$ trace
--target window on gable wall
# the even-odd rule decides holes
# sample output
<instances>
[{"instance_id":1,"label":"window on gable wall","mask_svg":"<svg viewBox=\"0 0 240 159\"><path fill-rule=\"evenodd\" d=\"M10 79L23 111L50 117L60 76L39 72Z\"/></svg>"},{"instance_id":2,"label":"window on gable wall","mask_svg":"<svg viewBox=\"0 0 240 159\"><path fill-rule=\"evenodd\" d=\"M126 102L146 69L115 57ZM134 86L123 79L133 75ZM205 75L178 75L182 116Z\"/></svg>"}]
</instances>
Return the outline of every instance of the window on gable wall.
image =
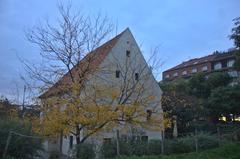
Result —
<instances>
[{"instance_id":1,"label":"window on gable wall","mask_svg":"<svg viewBox=\"0 0 240 159\"><path fill-rule=\"evenodd\" d=\"M129 57L130 57L130 51L128 49L126 52L126 56Z\"/></svg>"},{"instance_id":2,"label":"window on gable wall","mask_svg":"<svg viewBox=\"0 0 240 159\"><path fill-rule=\"evenodd\" d=\"M150 120L151 118L152 112L153 111L149 109L145 112L147 112L147 120Z\"/></svg>"},{"instance_id":3,"label":"window on gable wall","mask_svg":"<svg viewBox=\"0 0 240 159\"><path fill-rule=\"evenodd\" d=\"M137 73L135 73L135 80L137 80L138 82L139 78L139 74Z\"/></svg>"},{"instance_id":4,"label":"window on gable wall","mask_svg":"<svg viewBox=\"0 0 240 159\"><path fill-rule=\"evenodd\" d=\"M146 142L148 141L148 136L141 136L141 141Z\"/></svg>"},{"instance_id":5,"label":"window on gable wall","mask_svg":"<svg viewBox=\"0 0 240 159\"><path fill-rule=\"evenodd\" d=\"M120 78L120 70L116 70L116 78Z\"/></svg>"}]
</instances>

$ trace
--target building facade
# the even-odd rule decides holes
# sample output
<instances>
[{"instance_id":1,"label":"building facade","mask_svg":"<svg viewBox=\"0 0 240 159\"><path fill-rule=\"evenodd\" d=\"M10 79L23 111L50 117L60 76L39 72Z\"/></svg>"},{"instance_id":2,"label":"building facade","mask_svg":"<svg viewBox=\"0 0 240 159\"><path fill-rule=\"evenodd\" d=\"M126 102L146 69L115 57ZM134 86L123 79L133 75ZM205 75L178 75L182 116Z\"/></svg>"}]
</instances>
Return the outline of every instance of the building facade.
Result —
<instances>
[{"instance_id":1,"label":"building facade","mask_svg":"<svg viewBox=\"0 0 240 159\"><path fill-rule=\"evenodd\" d=\"M192 59L182 63L178 65L163 72L162 77L163 80L173 80L178 78L183 77L185 78L190 77L195 74L201 72L210 73L218 71L224 71L228 72L229 75L233 77L237 77L238 75L236 70L234 70L234 64L236 60L236 50L232 50L225 53L222 53L216 52L210 55L199 58Z\"/></svg>"},{"instance_id":2,"label":"building facade","mask_svg":"<svg viewBox=\"0 0 240 159\"><path fill-rule=\"evenodd\" d=\"M97 62L96 60L92 67L96 67L98 71L90 74L84 85L85 90L83 94L90 92L92 84L103 84L110 87L122 88L127 80L129 88L137 83L141 83L142 89L143 90L140 95L135 93L132 94L132 98L136 97L142 99L149 97L154 97L151 102L146 107L146 113L150 115L145 118L150 116L153 111L162 118L161 98L162 92L159 86L145 60L132 34L129 29L127 29L121 33L114 38L109 41L90 53L91 56L97 57ZM110 140L116 137L116 132L119 131L121 137L127 137L129 132L132 131L130 126L128 131L125 125L123 129L120 125L120 127L114 129L99 133L97 133L92 137L87 140L87 142L96 143L102 144L102 142ZM144 140L158 139L162 138L160 131L148 130L144 128L138 128L138 132L140 132L140 138ZM76 143L74 135L70 134L63 138L62 143L61 149L63 154L67 154ZM58 87L62 85L68 80L67 73L63 78L59 80L56 85L52 87L40 97L43 100L50 96L54 96L56 92L62 91ZM55 147L49 142L45 144L48 149ZM56 142L54 146L58 148L60 142ZM85 62L81 62L78 66L85 67L80 64ZM131 101L131 96L128 100ZM159 127L161 126L159 123Z\"/></svg>"}]
</instances>

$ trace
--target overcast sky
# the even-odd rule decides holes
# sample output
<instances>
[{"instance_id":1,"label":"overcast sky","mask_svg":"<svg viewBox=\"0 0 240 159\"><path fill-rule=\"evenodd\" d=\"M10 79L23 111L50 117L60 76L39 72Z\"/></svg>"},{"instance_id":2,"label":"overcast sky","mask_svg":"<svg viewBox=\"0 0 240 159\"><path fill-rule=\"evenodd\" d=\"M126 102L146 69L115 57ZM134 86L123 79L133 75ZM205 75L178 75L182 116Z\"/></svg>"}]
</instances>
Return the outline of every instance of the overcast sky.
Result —
<instances>
[{"instance_id":1,"label":"overcast sky","mask_svg":"<svg viewBox=\"0 0 240 159\"><path fill-rule=\"evenodd\" d=\"M165 63L161 69L163 71L180 63L191 58L200 57L211 53L216 50L222 51L227 49L233 47L233 42L229 40L227 36L229 35L233 26L232 20L240 15L240 0L147 0L122 0L118 1L112 0L72 0L73 4L74 10L80 11L86 14L95 15L100 12L107 14L118 27L118 33L128 27L132 31L138 43L141 44L145 57L152 46L160 45L160 49L161 57ZM27 41L24 34L24 30L40 23L47 17L53 23L58 18L57 5L59 1L55 0L0 0L0 67L1 71L0 76L0 95L11 96L16 92L16 87L20 88L20 95L24 85L20 81L19 76L23 71L22 66L17 56L38 62L39 58L39 52L37 47L35 47ZM160 80L161 76L156 77Z\"/></svg>"}]
</instances>

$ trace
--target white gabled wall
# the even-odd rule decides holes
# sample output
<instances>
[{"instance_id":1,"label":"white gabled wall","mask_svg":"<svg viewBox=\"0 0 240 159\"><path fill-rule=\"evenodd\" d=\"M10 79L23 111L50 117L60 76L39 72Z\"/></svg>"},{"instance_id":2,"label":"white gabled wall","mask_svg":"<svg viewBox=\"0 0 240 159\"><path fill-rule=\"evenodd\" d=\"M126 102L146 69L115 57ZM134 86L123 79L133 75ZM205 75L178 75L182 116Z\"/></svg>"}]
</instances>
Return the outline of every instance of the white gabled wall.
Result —
<instances>
[{"instance_id":1,"label":"white gabled wall","mask_svg":"<svg viewBox=\"0 0 240 159\"><path fill-rule=\"evenodd\" d=\"M89 81L86 85L93 83L100 83L104 82L107 84L114 86L118 86L122 84L122 78L115 78L115 71L119 69L124 71L128 67L134 68L135 73L140 73L139 71L144 71L140 75L140 82L144 82L144 86L145 86L147 90L145 93L145 95L153 94L156 98L153 102L153 104L148 107L153 107L157 105L158 111L162 112L161 102L161 98L162 92L159 86L145 60L132 34L129 29L126 29L118 40L117 42L110 52L104 60L100 65L99 70L94 74L89 77ZM101 142L103 138L107 137L108 138L116 138L116 129L108 132L98 134L93 137L88 139L88 142L94 142L97 138L97 142ZM161 139L161 133L157 132L144 130L149 139ZM66 154L69 152L69 135L68 138L63 140L63 153ZM130 57L126 57L126 50L130 50ZM143 81L141 75L147 75ZM75 137L73 141L75 145ZM129 78L134 78L133 76Z\"/></svg>"}]
</instances>

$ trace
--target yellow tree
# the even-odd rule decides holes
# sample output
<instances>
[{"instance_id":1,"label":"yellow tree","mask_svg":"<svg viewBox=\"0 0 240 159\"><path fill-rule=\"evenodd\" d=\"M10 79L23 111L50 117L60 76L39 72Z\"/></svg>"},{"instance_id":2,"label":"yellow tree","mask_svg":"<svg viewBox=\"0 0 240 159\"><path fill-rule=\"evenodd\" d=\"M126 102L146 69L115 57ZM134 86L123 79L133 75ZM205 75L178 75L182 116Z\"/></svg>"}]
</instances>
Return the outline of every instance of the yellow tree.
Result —
<instances>
[{"instance_id":1,"label":"yellow tree","mask_svg":"<svg viewBox=\"0 0 240 159\"><path fill-rule=\"evenodd\" d=\"M80 92L78 85L76 85L71 88L71 95L63 97L55 97L49 98L44 101L43 114L39 125L36 130L42 134L48 136L57 136L61 131L65 135L72 134L76 136L76 142L79 143L83 142L90 137L96 133L111 130L120 126L123 127L130 125L147 129L158 131L162 130L163 118L161 113L157 108L153 108L151 114L146 111L147 105L154 101L155 97L151 95L140 100L136 99L130 103L126 102L123 103L119 102L119 97L122 95L118 89L107 86L109 85L101 86L94 86L91 92L85 93L84 91L84 97L80 97ZM144 91L140 88L137 88L139 92ZM80 134L82 134L81 139Z\"/></svg>"}]
</instances>

